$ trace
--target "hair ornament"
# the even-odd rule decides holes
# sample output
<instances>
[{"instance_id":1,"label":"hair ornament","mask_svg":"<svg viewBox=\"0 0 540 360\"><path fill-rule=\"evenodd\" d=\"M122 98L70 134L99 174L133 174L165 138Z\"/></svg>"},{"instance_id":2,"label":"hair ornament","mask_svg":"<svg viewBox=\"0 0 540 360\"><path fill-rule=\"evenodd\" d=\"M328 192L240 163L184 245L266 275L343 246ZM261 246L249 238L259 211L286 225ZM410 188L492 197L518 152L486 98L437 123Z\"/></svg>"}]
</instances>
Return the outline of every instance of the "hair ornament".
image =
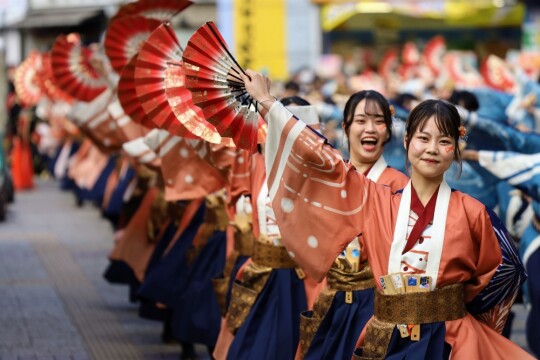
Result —
<instances>
[{"instance_id":1,"label":"hair ornament","mask_svg":"<svg viewBox=\"0 0 540 360\"><path fill-rule=\"evenodd\" d=\"M464 125L460 125L459 130L459 134L460 138L464 138L466 135L466 127L465 129Z\"/></svg>"}]
</instances>

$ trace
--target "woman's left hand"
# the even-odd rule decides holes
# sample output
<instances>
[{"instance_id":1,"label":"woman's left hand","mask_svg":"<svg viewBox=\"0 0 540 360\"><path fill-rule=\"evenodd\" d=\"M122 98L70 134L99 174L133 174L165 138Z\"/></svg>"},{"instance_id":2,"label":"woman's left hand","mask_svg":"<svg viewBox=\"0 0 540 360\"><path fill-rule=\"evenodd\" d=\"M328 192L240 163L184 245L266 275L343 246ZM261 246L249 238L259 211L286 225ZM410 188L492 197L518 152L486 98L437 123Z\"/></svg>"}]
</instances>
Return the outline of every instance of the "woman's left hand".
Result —
<instances>
[{"instance_id":1,"label":"woman's left hand","mask_svg":"<svg viewBox=\"0 0 540 360\"><path fill-rule=\"evenodd\" d=\"M273 96L270 95L270 87L271 81L267 77L262 74L249 69L248 68L245 75L241 74L242 79L244 82L246 89L250 96L258 102L261 102L265 100L273 99Z\"/></svg>"}]
</instances>

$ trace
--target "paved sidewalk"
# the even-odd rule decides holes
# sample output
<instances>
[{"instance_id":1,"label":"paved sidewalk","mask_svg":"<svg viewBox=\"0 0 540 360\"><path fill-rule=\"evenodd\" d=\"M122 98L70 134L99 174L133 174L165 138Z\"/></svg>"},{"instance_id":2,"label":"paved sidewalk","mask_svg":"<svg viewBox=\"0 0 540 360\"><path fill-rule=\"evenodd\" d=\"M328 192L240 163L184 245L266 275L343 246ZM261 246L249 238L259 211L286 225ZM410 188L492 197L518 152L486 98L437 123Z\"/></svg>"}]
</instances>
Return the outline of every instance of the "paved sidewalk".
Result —
<instances>
[{"instance_id":1,"label":"paved sidewalk","mask_svg":"<svg viewBox=\"0 0 540 360\"><path fill-rule=\"evenodd\" d=\"M108 263L107 255L112 247L112 229L108 222L101 218L96 208L89 203L78 209L72 194L58 191L58 183L52 181L38 181L36 190L16 194L16 202L10 205L6 222L0 224L0 360L53 359L59 360L178 359L180 348L176 345L165 345L160 342L161 324L137 317L137 306L129 303L127 287L108 284L101 276ZM512 339L521 346L525 347L524 322L527 314L522 305L517 305ZM202 359L209 359L202 347L199 352Z\"/></svg>"},{"instance_id":2,"label":"paved sidewalk","mask_svg":"<svg viewBox=\"0 0 540 360\"><path fill-rule=\"evenodd\" d=\"M142 319L137 316L138 305L129 303L127 286L108 284L101 275L108 264L107 255L112 247L112 229L109 223L100 217L99 211L89 203L78 209L73 194L59 191L57 182L51 181L37 181L37 188L30 192L17 193L15 204L10 204L7 220L0 224L0 360L53 359L93 360L142 359L179 359L179 345L165 345L160 342L161 323ZM208 358L201 347L201 359Z\"/></svg>"}]
</instances>

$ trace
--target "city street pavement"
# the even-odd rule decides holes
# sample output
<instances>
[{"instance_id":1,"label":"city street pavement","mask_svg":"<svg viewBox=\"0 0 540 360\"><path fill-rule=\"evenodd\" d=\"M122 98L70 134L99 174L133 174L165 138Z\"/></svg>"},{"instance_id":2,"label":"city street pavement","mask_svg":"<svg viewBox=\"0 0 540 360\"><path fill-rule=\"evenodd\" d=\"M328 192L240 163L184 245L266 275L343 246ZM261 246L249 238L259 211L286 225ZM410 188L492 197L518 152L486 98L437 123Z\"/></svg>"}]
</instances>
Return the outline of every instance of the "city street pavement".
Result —
<instances>
[{"instance_id":1,"label":"city street pavement","mask_svg":"<svg viewBox=\"0 0 540 360\"><path fill-rule=\"evenodd\" d=\"M101 217L98 210L89 203L80 208L75 206L75 198L71 193L61 192L56 182L51 180L38 180L36 188L32 191L17 193L15 203L10 204L6 221L0 224L0 360L54 359L63 360L112 359L179 359L180 349L178 345L165 345L160 342L161 323L138 318L138 306L129 302L127 286L109 284L101 277L108 263L107 256L113 245L112 229L109 223ZM203 347L198 350L202 359L209 359Z\"/></svg>"},{"instance_id":2,"label":"city street pavement","mask_svg":"<svg viewBox=\"0 0 540 360\"><path fill-rule=\"evenodd\" d=\"M73 194L59 191L57 182L39 180L35 190L16 194L16 202L10 205L6 221L0 224L0 360L53 359L63 360L112 359L179 359L179 345L165 345L160 342L161 324L137 317L137 305L129 303L127 287L109 284L101 276L108 263L107 255L113 246L111 225L100 216L99 212L91 203L77 208ZM524 331L526 312L522 305L516 305L513 340L521 346L526 347ZM199 353L202 359L208 359L205 349L201 347Z\"/></svg>"}]
</instances>

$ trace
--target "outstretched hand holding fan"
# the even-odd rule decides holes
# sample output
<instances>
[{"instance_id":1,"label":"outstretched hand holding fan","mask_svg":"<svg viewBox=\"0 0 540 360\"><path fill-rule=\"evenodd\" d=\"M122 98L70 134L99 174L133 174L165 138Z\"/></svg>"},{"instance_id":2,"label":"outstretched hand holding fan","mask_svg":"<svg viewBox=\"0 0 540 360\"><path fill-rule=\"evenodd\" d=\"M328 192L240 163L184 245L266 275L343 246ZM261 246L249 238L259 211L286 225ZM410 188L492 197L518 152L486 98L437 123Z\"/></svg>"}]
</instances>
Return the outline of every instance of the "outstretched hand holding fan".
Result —
<instances>
[{"instance_id":1,"label":"outstretched hand holding fan","mask_svg":"<svg viewBox=\"0 0 540 360\"><path fill-rule=\"evenodd\" d=\"M222 136L232 138L236 146L253 152L257 152L257 143L265 142L266 132L266 124L256 111L255 100L247 93L244 81L246 74L229 51L225 42L214 23L208 22L196 31L189 41L183 53L184 71L186 76L185 85L192 93L194 104L201 108L206 120L213 125Z\"/></svg>"},{"instance_id":2,"label":"outstretched hand holding fan","mask_svg":"<svg viewBox=\"0 0 540 360\"><path fill-rule=\"evenodd\" d=\"M247 92L255 101L257 103L261 105L263 109L268 110L272 103L276 100L270 93L270 81L267 77L260 73L247 69L245 74L241 75L245 88ZM264 111L259 107L259 111Z\"/></svg>"}]
</instances>

